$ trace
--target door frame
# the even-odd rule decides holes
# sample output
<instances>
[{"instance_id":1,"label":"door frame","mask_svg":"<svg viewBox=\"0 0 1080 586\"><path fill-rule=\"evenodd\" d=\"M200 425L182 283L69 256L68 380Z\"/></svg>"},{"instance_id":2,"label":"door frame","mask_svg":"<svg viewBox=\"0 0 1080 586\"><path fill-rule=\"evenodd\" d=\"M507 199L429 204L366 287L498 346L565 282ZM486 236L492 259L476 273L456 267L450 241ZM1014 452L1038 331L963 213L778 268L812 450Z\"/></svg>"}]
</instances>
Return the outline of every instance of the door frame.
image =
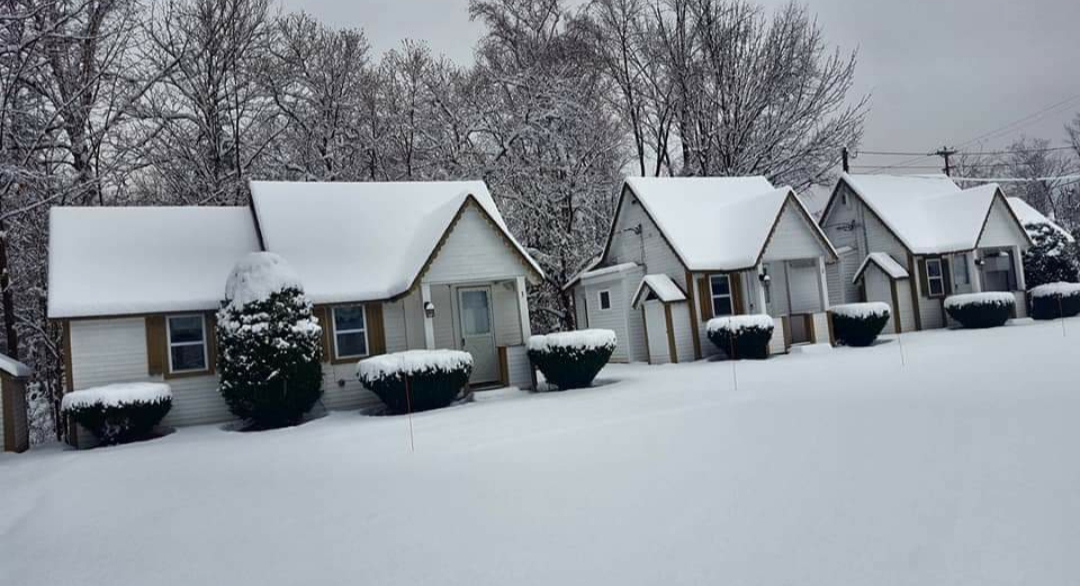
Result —
<instances>
[{"instance_id":1,"label":"door frame","mask_svg":"<svg viewBox=\"0 0 1080 586\"><path fill-rule=\"evenodd\" d=\"M462 293L472 291L483 291L487 294L489 324L492 352L492 362L495 366L494 378L490 380L478 380L468 382L472 386L487 384L500 381L498 349L496 334L496 327L494 319L494 302L493 287L490 283L480 285L463 285L454 287L454 302L456 310L455 325L459 334L456 338L455 343L460 351L465 351L465 337L464 324L462 323L463 315L461 304Z\"/></svg>"}]
</instances>

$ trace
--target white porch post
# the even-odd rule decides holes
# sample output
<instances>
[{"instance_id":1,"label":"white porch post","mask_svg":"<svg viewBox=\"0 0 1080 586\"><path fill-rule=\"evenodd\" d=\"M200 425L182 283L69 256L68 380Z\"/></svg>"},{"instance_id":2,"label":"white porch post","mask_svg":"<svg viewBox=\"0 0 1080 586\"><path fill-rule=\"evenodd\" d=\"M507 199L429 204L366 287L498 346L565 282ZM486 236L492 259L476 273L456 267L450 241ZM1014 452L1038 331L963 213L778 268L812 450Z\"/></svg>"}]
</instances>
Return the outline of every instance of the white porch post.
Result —
<instances>
[{"instance_id":1,"label":"white porch post","mask_svg":"<svg viewBox=\"0 0 1080 586\"><path fill-rule=\"evenodd\" d=\"M1012 246L1010 252L1014 265L1017 278L1017 286L1019 291L1026 291L1026 278L1024 272L1022 253L1019 246Z\"/></svg>"},{"instance_id":2,"label":"white porch post","mask_svg":"<svg viewBox=\"0 0 1080 586\"><path fill-rule=\"evenodd\" d=\"M531 336L531 330L530 319L527 296L526 279L524 276L518 276L515 281L515 290L517 295L519 311L520 325L523 343L526 343Z\"/></svg>"},{"instance_id":3,"label":"white porch post","mask_svg":"<svg viewBox=\"0 0 1080 586\"><path fill-rule=\"evenodd\" d=\"M433 317L429 317L426 308L427 304L431 302L431 289L429 283L421 283L421 292L422 310L424 314L424 326L425 348L429 350L435 349L435 341ZM449 307L445 308L436 308L436 311L450 311Z\"/></svg>"},{"instance_id":4,"label":"white porch post","mask_svg":"<svg viewBox=\"0 0 1080 586\"><path fill-rule=\"evenodd\" d=\"M981 272L976 262L976 258L977 250L973 250L965 255L965 259L968 264L968 271L970 275L970 279L973 292L977 293L982 292L982 283Z\"/></svg>"},{"instance_id":5,"label":"white porch post","mask_svg":"<svg viewBox=\"0 0 1080 586\"><path fill-rule=\"evenodd\" d=\"M827 280L827 273L825 257L819 255L818 259L819 281L822 311L828 310L829 306L829 296Z\"/></svg>"},{"instance_id":6,"label":"white porch post","mask_svg":"<svg viewBox=\"0 0 1080 586\"><path fill-rule=\"evenodd\" d=\"M758 309L758 313L767 315L768 311L765 290L766 284L761 280L760 276L763 270L763 265L758 265L757 270L752 274L752 278L758 279L756 285L755 283Z\"/></svg>"}]
</instances>

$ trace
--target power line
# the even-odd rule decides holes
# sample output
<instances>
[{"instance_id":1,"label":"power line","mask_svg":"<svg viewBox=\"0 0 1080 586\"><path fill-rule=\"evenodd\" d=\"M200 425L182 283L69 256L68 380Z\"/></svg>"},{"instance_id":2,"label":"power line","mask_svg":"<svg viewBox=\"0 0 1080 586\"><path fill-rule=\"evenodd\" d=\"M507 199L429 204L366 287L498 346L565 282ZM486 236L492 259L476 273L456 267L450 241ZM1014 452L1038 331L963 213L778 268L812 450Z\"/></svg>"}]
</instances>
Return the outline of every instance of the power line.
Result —
<instances>
[{"instance_id":1,"label":"power line","mask_svg":"<svg viewBox=\"0 0 1080 586\"><path fill-rule=\"evenodd\" d=\"M1024 126L1047 114L1062 107L1063 106L1080 99L1080 93L1061 101L1043 108L1031 114L1004 125L967 141L957 145L957 148L961 148L984 139L989 138L1003 131L1011 131Z\"/></svg>"},{"instance_id":2,"label":"power line","mask_svg":"<svg viewBox=\"0 0 1080 586\"><path fill-rule=\"evenodd\" d=\"M1074 146L1061 146L1057 147L1033 148L1016 149L1004 151L976 151L960 150L959 154L982 155L1006 155L1018 153L1028 153L1062 151L1073 150ZM870 151L856 150L855 155L859 156L863 155L882 156L907 156L914 155L921 158L937 156L936 153L922 153L898 151Z\"/></svg>"}]
</instances>

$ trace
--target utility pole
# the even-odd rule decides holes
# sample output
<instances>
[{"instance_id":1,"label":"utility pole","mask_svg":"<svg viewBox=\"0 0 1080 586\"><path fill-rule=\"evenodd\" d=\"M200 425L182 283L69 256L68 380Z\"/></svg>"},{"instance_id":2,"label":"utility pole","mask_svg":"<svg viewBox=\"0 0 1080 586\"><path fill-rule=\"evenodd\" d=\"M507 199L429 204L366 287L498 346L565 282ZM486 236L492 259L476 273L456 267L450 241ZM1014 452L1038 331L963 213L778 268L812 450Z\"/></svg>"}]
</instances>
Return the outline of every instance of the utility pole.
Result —
<instances>
[{"instance_id":1,"label":"utility pole","mask_svg":"<svg viewBox=\"0 0 1080 586\"><path fill-rule=\"evenodd\" d=\"M941 147L943 148L932 154L943 157L944 161L944 172L947 176L951 176L950 156L957 154L957 150L946 147Z\"/></svg>"},{"instance_id":2,"label":"utility pole","mask_svg":"<svg viewBox=\"0 0 1080 586\"><path fill-rule=\"evenodd\" d=\"M842 156L842 166L843 172L848 173L850 169L849 164L849 152L847 146L843 147L841 152Z\"/></svg>"}]
</instances>

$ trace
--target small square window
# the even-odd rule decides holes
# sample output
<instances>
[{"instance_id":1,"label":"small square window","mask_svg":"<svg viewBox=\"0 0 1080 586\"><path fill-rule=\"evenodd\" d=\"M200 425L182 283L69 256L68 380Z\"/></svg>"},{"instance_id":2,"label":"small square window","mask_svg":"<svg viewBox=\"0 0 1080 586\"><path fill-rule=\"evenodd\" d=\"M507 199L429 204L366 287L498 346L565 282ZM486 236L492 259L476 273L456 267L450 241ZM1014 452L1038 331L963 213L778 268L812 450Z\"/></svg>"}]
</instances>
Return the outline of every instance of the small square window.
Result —
<instances>
[{"instance_id":1,"label":"small square window","mask_svg":"<svg viewBox=\"0 0 1080 586\"><path fill-rule=\"evenodd\" d=\"M932 258L925 261L928 292L929 297L940 297L945 295L945 281L941 258Z\"/></svg>"},{"instance_id":2,"label":"small square window","mask_svg":"<svg viewBox=\"0 0 1080 586\"><path fill-rule=\"evenodd\" d=\"M610 290L603 290L598 293L599 300L599 304L600 310L611 310L611 299Z\"/></svg>"},{"instance_id":3,"label":"small square window","mask_svg":"<svg viewBox=\"0 0 1080 586\"><path fill-rule=\"evenodd\" d=\"M186 316L171 316L167 318L169 353L169 371L173 373L200 372L208 369L208 361L205 326L205 321L202 315L190 315Z\"/></svg>"},{"instance_id":4,"label":"small square window","mask_svg":"<svg viewBox=\"0 0 1080 586\"><path fill-rule=\"evenodd\" d=\"M368 345L365 314L363 304L353 306L342 306L333 308L334 350L335 359L349 358L362 357L368 355Z\"/></svg>"}]
</instances>

